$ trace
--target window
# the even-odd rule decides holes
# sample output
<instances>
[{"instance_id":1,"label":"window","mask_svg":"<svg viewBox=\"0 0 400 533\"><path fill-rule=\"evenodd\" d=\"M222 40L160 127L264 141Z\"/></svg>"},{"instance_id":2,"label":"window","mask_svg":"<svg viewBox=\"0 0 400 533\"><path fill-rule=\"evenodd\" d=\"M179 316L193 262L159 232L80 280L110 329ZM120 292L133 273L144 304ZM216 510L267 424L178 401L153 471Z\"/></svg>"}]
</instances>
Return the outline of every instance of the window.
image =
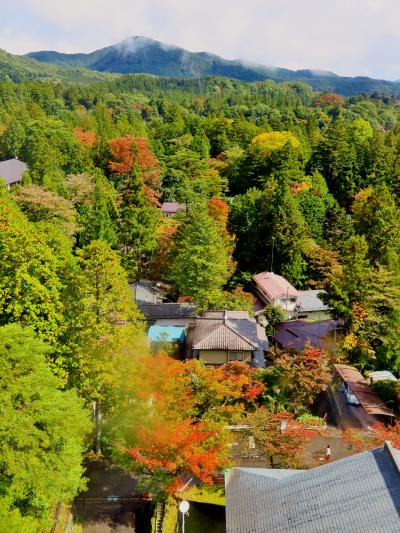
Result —
<instances>
[{"instance_id":1,"label":"window","mask_svg":"<svg viewBox=\"0 0 400 533\"><path fill-rule=\"evenodd\" d=\"M244 357L244 353L242 352L229 352L228 355L228 361L243 361Z\"/></svg>"}]
</instances>

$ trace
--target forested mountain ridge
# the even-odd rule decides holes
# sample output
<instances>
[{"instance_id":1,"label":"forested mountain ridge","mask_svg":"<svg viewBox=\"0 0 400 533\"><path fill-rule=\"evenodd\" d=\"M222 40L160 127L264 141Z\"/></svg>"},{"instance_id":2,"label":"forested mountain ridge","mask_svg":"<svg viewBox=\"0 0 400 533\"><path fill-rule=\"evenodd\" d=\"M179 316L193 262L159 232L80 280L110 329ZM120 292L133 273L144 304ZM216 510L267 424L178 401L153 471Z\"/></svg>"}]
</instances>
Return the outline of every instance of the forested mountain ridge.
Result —
<instances>
[{"instance_id":1,"label":"forested mountain ridge","mask_svg":"<svg viewBox=\"0 0 400 533\"><path fill-rule=\"evenodd\" d=\"M364 93L369 94L375 93L400 96L400 87L398 83L382 80L378 80L366 77L343 77L329 72L304 69L295 71L283 68L266 66L239 60L227 60L217 55L204 52L190 52L180 47L168 45L146 37L133 37L120 43L89 53L68 54L51 51L41 51L29 53L27 57L62 67L78 67L90 69L96 71L127 74L128 73L146 73L167 77L190 78L198 78L206 76L223 76L250 82L269 79L279 82L302 82L310 84L315 90L325 92L335 92L348 96Z\"/></svg>"},{"instance_id":2,"label":"forested mountain ridge","mask_svg":"<svg viewBox=\"0 0 400 533\"><path fill-rule=\"evenodd\" d=\"M67 69L51 64L46 65L30 58L10 54L5 51L0 49L0 81L9 80L15 82L32 79L38 79L74 83L89 83L100 80L111 78L111 74L97 72L84 69L79 67Z\"/></svg>"}]
</instances>

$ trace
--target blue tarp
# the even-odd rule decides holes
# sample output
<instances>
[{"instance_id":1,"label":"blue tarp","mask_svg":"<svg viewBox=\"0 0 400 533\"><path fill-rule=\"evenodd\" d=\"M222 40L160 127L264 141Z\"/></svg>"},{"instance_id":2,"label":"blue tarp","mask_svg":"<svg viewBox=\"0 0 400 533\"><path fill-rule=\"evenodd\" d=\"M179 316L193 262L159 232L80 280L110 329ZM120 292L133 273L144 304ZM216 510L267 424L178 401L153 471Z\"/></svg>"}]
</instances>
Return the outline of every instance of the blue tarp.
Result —
<instances>
[{"instance_id":1,"label":"blue tarp","mask_svg":"<svg viewBox=\"0 0 400 533\"><path fill-rule=\"evenodd\" d=\"M185 327L171 326L151 326L148 332L148 336L152 342L160 341L179 342L184 342L185 336Z\"/></svg>"}]
</instances>

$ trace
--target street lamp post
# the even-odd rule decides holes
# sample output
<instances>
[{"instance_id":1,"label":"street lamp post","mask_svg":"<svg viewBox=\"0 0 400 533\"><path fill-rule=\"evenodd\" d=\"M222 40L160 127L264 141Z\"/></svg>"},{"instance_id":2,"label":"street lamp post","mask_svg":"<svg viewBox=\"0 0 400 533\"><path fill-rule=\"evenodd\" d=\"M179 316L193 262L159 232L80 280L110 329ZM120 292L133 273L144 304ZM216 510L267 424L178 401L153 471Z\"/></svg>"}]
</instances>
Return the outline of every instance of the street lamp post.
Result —
<instances>
[{"instance_id":1,"label":"street lamp post","mask_svg":"<svg viewBox=\"0 0 400 533\"><path fill-rule=\"evenodd\" d=\"M179 505L179 511L181 512L182 516L182 533L185 533L185 517L187 513L188 515L189 506L189 502L185 500L182 500Z\"/></svg>"}]
</instances>

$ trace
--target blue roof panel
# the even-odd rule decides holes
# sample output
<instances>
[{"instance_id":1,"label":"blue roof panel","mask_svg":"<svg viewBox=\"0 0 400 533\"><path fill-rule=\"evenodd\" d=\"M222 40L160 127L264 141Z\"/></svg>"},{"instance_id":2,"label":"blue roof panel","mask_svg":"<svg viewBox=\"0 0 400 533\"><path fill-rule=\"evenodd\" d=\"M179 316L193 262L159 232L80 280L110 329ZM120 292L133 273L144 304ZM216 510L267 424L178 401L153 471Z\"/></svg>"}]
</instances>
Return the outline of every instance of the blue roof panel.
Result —
<instances>
[{"instance_id":1,"label":"blue roof panel","mask_svg":"<svg viewBox=\"0 0 400 533\"><path fill-rule=\"evenodd\" d=\"M169 326L151 326L148 332L148 336L152 342L155 342L163 340L171 342L184 342L185 336L185 327Z\"/></svg>"}]
</instances>

